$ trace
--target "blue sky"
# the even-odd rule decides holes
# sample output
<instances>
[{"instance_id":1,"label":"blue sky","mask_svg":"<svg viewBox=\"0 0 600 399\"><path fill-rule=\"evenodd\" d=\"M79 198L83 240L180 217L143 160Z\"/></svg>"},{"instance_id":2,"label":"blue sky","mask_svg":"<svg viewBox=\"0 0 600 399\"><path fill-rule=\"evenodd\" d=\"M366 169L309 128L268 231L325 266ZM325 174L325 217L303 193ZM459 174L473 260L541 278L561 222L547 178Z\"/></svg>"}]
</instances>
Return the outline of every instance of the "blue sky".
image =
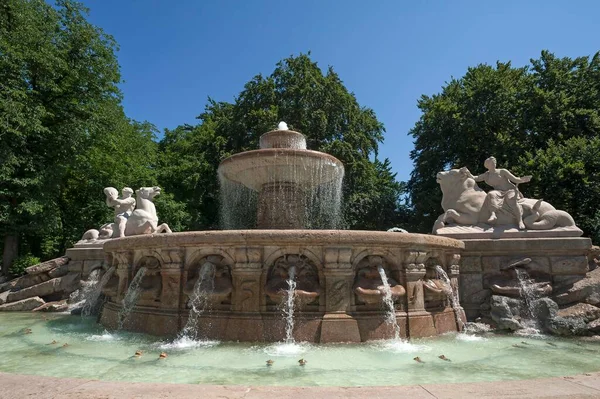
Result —
<instances>
[{"instance_id":1,"label":"blue sky","mask_svg":"<svg viewBox=\"0 0 600 399\"><path fill-rule=\"evenodd\" d=\"M288 56L311 51L311 57L323 68L332 65L350 91L354 92L361 105L371 107L386 127L385 141L380 148L380 158L389 158L399 180L407 180L412 169L409 153L413 146L409 131L420 116L416 101L421 95L438 93L449 78L463 76L469 66L511 60L515 66L527 65L530 58L538 58L542 49L548 49L560 57L590 55L600 50L600 1L487 1L315 0L299 1L237 0L84 0L90 10L90 21L115 37L120 46L118 56L122 71L125 112L135 120L148 120L162 130L186 123L195 124L197 115L204 109L208 95L218 101L232 101L246 82L259 73L270 74L278 61Z\"/></svg>"}]
</instances>

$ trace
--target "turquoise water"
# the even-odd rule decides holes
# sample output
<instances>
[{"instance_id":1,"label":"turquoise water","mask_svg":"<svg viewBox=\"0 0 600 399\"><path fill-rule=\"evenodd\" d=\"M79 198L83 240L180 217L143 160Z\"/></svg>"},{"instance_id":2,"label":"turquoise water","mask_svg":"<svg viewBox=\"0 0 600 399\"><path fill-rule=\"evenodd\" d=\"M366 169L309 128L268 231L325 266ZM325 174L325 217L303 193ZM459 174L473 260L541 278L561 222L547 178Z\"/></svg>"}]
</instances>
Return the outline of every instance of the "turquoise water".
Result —
<instances>
[{"instance_id":1,"label":"turquoise water","mask_svg":"<svg viewBox=\"0 0 600 399\"><path fill-rule=\"evenodd\" d=\"M384 341L360 344L314 345L254 344L209 342L167 341L141 334L106 331L91 318L66 315L23 313L1 313L0 318L0 371L13 373L123 381L178 383L325 386L393 385L526 379L574 374L600 370L600 343L542 337L505 336L489 334L473 335L455 334L403 343ZM160 352L167 352L168 358L159 359ZM303 367L298 364L302 357L308 363ZM270 368L265 363L267 359L275 360ZM438 358L442 354L452 361L445 361ZM138 349L143 352L142 356L133 356ZM414 357L419 357L424 363L415 362Z\"/></svg>"}]
</instances>

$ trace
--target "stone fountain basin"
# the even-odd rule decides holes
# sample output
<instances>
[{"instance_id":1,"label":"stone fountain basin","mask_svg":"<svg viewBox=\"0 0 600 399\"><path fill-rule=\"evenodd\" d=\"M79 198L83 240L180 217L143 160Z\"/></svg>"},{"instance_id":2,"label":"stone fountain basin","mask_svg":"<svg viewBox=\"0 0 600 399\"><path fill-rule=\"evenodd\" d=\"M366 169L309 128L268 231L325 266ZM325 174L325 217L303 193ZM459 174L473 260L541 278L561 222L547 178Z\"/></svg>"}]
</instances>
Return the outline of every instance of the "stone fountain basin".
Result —
<instances>
[{"instance_id":1,"label":"stone fountain basin","mask_svg":"<svg viewBox=\"0 0 600 399\"><path fill-rule=\"evenodd\" d=\"M312 187L338 179L343 176L344 170L342 163L336 158L328 154L316 151L290 148L268 148L238 153L222 161L218 169L219 177L242 184L256 191L260 191L264 184L276 182L293 182L301 186Z\"/></svg>"},{"instance_id":2,"label":"stone fountain basin","mask_svg":"<svg viewBox=\"0 0 600 399\"><path fill-rule=\"evenodd\" d=\"M312 264L318 277L320 295L298 314L298 322L293 334L297 340L313 342L358 342L389 337L392 330L385 324L383 309L363 309L356 303L353 285L360 261L371 256L376 256L384 259L395 279L404 285L417 283L425 271L424 263L429 258L436 258L448 269L458 271L457 259L464 246L463 242L441 236L374 231L320 230L224 230L131 236L107 241L104 246L107 262L116 268L115 275L119 276L119 290L103 308L100 323L114 329L123 298L131 281L144 260L158 261L162 294L154 307L143 305L135 306L124 329L159 335L176 335L186 323L189 311L186 307L188 297L183 291L192 271L208 257L218 257L231 271L233 289L231 299L223 302L207 315L206 324L212 326L207 338L231 341L281 341L284 337L284 322L280 312L268 297L266 287L270 272L278 260L288 255L299 256ZM402 336L415 338L435 335L457 330L454 312L450 307L426 312L424 308L413 310L400 303L396 313ZM413 288L410 292L422 292Z\"/></svg>"}]
</instances>

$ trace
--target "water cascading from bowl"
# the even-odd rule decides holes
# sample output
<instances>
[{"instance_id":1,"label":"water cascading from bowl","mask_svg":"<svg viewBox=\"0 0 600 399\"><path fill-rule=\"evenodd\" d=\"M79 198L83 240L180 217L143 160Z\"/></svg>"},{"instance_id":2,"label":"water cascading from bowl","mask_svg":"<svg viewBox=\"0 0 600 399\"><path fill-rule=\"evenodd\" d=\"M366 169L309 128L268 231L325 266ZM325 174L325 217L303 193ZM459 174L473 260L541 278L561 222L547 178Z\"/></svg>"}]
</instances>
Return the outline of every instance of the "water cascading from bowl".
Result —
<instances>
[{"instance_id":1,"label":"water cascading from bowl","mask_svg":"<svg viewBox=\"0 0 600 399\"><path fill-rule=\"evenodd\" d=\"M300 133L289 130L275 130L264 134L260 137L260 149L236 154L222 161L218 170L221 191L221 224L224 229L258 228L263 229L333 229L341 227L341 193L344 168L341 162L331 155L306 149L306 138Z\"/></svg>"}]
</instances>

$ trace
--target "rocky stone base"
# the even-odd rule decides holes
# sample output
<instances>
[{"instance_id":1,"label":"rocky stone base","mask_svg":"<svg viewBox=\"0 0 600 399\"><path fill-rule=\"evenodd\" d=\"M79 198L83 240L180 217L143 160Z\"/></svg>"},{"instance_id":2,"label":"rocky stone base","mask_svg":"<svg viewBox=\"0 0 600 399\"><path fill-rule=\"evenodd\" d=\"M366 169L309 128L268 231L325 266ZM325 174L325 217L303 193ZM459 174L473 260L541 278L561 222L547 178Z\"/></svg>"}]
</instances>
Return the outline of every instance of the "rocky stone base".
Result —
<instances>
[{"instance_id":1,"label":"rocky stone base","mask_svg":"<svg viewBox=\"0 0 600 399\"><path fill-rule=\"evenodd\" d=\"M33 310L45 304L44 300L37 296L17 301L0 305L0 311L28 311Z\"/></svg>"},{"instance_id":2,"label":"rocky stone base","mask_svg":"<svg viewBox=\"0 0 600 399\"><path fill-rule=\"evenodd\" d=\"M72 294L82 286L82 280L86 280L92 270L103 267L104 263L104 255L101 244L88 246L72 248L68 250L66 256L50 260L30 267L25 270L25 275L0 284L0 311L66 311L69 307L67 302Z\"/></svg>"},{"instance_id":3,"label":"rocky stone base","mask_svg":"<svg viewBox=\"0 0 600 399\"><path fill-rule=\"evenodd\" d=\"M591 241L586 238L564 237L560 238L464 240L465 250L462 257L460 281L461 303L467 314L468 320L485 322L500 330L514 331L534 325L544 333L565 336L577 336L598 334L600 326L600 248L591 246ZM529 282L534 288L533 294L524 295L515 266L530 278ZM525 307L525 296L530 303Z\"/></svg>"},{"instance_id":4,"label":"rocky stone base","mask_svg":"<svg viewBox=\"0 0 600 399\"><path fill-rule=\"evenodd\" d=\"M515 331L533 327L544 333L560 336L594 336L600 332L600 308L589 304L579 303L560 309L557 303L549 298L542 298L534 301L531 305L533 309L533 315L524 308L524 302L519 299L497 296L491 296L491 317L493 326L498 330Z\"/></svg>"},{"instance_id":5,"label":"rocky stone base","mask_svg":"<svg viewBox=\"0 0 600 399\"><path fill-rule=\"evenodd\" d=\"M479 318L490 319L490 299L493 294L492 287L502 275L509 265L528 259L526 269L530 272L544 277L552 288L552 296L563 293L564 299L556 299L560 306L578 302L577 295L584 295L595 290L595 284L586 280L586 273L596 267L593 261L591 240L587 238L571 237L555 238L492 239L464 240L465 246L461 260L460 289L460 299L468 320L473 321ZM574 293L583 291L583 285L587 286L585 294ZM575 287L573 292L569 291L570 287ZM516 281L512 286L519 286Z\"/></svg>"}]
</instances>

